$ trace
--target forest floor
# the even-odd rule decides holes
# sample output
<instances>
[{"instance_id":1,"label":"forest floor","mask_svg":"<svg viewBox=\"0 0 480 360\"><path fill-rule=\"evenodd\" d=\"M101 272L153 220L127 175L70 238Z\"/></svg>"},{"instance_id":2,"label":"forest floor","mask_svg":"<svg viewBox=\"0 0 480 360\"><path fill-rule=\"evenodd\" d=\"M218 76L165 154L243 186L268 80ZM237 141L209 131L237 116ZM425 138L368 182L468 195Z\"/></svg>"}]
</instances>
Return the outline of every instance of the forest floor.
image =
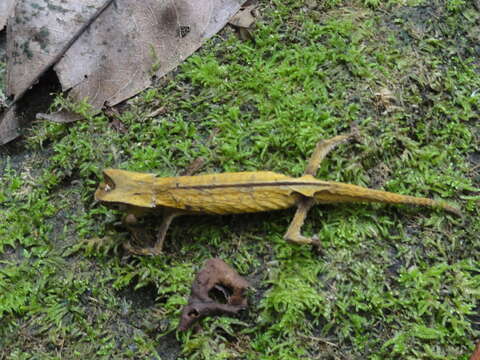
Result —
<instances>
[{"instance_id":1,"label":"forest floor","mask_svg":"<svg viewBox=\"0 0 480 360\"><path fill-rule=\"evenodd\" d=\"M66 125L33 120L20 140L0 150L0 359L401 359L468 359L480 334L480 188L479 112L480 90L480 11L468 0L273 0L260 2L260 15L252 40L242 41L227 27L159 84L128 101L115 121L104 112L91 116L86 104L73 104L56 94L51 109L66 108L84 115L85 120ZM206 159L201 172L269 170L299 177L317 141L347 132L352 122L358 123L363 142L344 144L330 153L317 174L319 178L356 184L409 195L444 199L463 210L463 220L436 209L365 204L320 205L311 210L303 231L309 235L318 234L324 247L321 254L282 239L295 210L248 215L182 217L174 220L167 236L164 254L154 257L130 256L121 245L130 235L120 224L121 213L95 202L93 195L107 166L162 175L177 176L199 157ZM187 301L193 278L205 260L214 257L222 258L253 284L248 310L236 318L217 317L203 320L201 332L176 333L181 308ZM145 228L152 232L157 219L146 219ZM0 81L5 69L0 63Z\"/></svg>"}]
</instances>

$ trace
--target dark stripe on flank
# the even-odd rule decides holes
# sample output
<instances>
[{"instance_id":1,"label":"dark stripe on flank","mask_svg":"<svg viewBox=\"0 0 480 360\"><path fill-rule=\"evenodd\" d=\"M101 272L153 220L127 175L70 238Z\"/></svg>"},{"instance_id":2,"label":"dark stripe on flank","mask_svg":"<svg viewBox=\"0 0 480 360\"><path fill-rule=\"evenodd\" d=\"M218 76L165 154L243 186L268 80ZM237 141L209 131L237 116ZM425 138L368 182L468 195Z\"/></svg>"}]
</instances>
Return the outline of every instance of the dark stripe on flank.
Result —
<instances>
[{"instance_id":1,"label":"dark stripe on flank","mask_svg":"<svg viewBox=\"0 0 480 360\"><path fill-rule=\"evenodd\" d=\"M280 186L320 186L324 185L335 186L327 182L297 182L287 181L285 182L269 182L259 183L221 184L194 185L187 186L183 186L178 183L175 184L175 189L205 189L228 188L238 188L257 187Z\"/></svg>"}]
</instances>

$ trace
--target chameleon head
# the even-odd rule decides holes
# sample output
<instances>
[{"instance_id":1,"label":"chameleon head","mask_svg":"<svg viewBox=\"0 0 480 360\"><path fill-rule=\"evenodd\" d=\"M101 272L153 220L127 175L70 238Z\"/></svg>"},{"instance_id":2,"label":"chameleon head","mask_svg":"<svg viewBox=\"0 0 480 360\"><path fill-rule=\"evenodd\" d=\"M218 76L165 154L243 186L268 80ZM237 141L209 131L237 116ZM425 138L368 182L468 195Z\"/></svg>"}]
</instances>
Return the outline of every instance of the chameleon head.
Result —
<instances>
[{"instance_id":1,"label":"chameleon head","mask_svg":"<svg viewBox=\"0 0 480 360\"><path fill-rule=\"evenodd\" d=\"M103 173L104 181L100 183L95 193L95 199L106 204L123 204L131 206L150 208L155 207L154 194L152 188L152 184L155 178L153 174L146 174L117 169L104 169Z\"/></svg>"}]
</instances>

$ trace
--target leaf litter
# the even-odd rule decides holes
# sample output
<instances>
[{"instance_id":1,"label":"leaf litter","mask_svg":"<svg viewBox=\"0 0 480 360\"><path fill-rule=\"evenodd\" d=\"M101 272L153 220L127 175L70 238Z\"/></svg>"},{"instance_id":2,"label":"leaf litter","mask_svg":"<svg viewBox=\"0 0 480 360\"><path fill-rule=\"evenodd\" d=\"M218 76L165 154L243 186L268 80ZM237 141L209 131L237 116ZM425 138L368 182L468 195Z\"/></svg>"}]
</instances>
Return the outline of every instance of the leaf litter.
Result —
<instances>
[{"instance_id":1,"label":"leaf litter","mask_svg":"<svg viewBox=\"0 0 480 360\"><path fill-rule=\"evenodd\" d=\"M5 144L20 135L18 121L12 109L17 101L39 80L40 76L53 66L62 88L74 102L85 100L97 111L106 106L114 106L131 97L152 85L154 81L171 71L193 53L207 40L218 32L240 8L246 0L169 0L160 2L153 0L138 1L126 0L87 0L80 3L72 0L26 0L17 3L7 23L7 94L13 101L0 120L0 144Z\"/></svg>"}]
</instances>

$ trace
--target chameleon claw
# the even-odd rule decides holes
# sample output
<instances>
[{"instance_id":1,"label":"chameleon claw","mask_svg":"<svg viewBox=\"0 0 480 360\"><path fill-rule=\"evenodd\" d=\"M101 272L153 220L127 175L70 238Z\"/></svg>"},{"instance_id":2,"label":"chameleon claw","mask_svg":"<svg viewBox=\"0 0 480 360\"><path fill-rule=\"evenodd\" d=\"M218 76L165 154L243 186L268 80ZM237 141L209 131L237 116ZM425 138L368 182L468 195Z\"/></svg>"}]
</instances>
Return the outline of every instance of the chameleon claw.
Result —
<instances>
[{"instance_id":1,"label":"chameleon claw","mask_svg":"<svg viewBox=\"0 0 480 360\"><path fill-rule=\"evenodd\" d=\"M318 236L316 235L315 235L311 238L311 242L312 248L318 255L322 254L323 250L322 245Z\"/></svg>"}]
</instances>

